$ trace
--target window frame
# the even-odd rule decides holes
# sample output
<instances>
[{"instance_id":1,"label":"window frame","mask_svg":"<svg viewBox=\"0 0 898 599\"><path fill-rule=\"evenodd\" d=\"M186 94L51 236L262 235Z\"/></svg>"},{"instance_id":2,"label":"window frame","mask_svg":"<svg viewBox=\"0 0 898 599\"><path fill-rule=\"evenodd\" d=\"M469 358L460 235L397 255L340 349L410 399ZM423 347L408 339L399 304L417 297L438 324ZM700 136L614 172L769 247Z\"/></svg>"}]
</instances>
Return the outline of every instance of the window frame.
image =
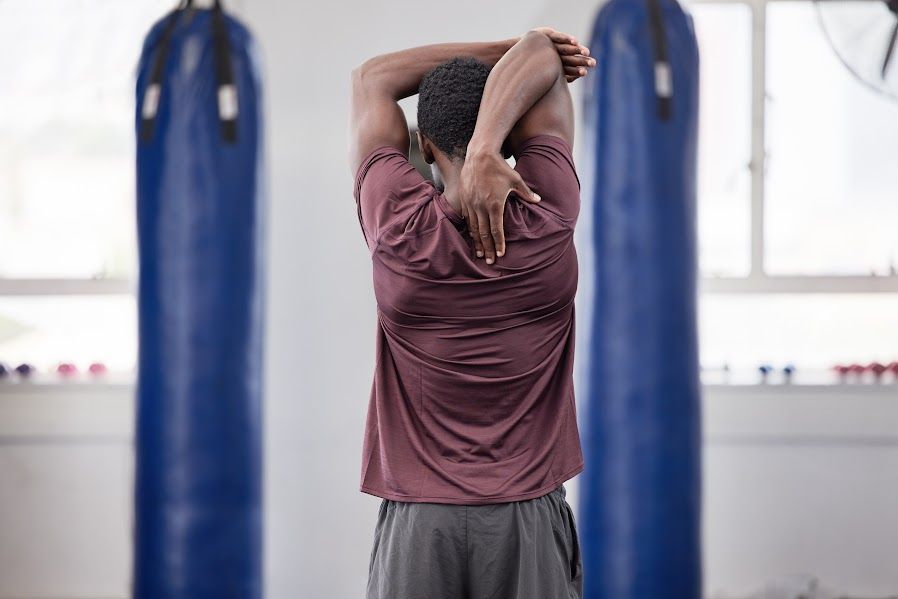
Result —
<instances>
[{"instance_id":1,"label":"window frame","mask_svg":"<svg viewBox=\"0 0 898 599\"><path fill-rule=\"evenodd\" d=\"M742 277L710 276L700 276L700 292L711 293L898 293L898 275L770 275L765 270L765 251L764 232L765 218L766 120L766 9L768 4L776 2L814 1L810 0L690 0L690 4L701 5L713 4L724 5L740 4L748 7L751 14L751 149L749 166L750 179L750 267L748 275Z\"/></svg>"},{"instance_id":2,"label":"window frame","mask_svg":"<svg viewBox=\"0 0 898 599\"><path fill-rule=\"evenodd\" d=\"M66 278L0 278L0 297L17 296L91 295L134 295L134 281L127 278L96 278L92 279Z\"/></svg>"}]
</instances>

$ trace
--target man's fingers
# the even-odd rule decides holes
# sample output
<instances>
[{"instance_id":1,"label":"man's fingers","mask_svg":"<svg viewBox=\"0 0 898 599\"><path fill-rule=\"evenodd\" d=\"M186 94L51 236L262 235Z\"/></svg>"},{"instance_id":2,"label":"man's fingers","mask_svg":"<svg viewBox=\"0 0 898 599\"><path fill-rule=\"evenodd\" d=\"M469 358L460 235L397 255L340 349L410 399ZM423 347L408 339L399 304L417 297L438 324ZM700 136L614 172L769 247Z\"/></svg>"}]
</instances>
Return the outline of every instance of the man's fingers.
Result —
<instances>
[{"instance_id":1,"label":"man's fingers","mask_svg":"<svg viewBox=\"0 0 898 599\"><path fill-rule=\"evenodd\" d=\"M597 61L594 58L582 55L573 55L569 56L561 56L564 75L569 83L578 78L586 76L588 69L594 67Z\"/></svg>"},{"instance_id":2,"label":"man's fingers","mask_svg":"<svg viewBox=\"0 0 898 599\"><path fill-rule=\"evenodd\" d=\"M536 203L540 201L540 196L531 190L523 180L523 179L519 177L515 182L514 187L510 190L513 192L519 197L524 200L532 203Z\"/></svg>"},{"instance_id":3,"label":"man's fingers","mask_svg":"<svg viewBox=\"0 0 898 599\"><path fill-rule=\"evenodd\" d=\"M469 234L473 239L475 251L477 257L484 257L484 250L479 233L479 225L477 215L475 209L468 210L468 216Z\"/></svg>"},{"instance_id":4,"label":"man's fingers","mask_svg":"<svg viewBox=\"0 0 898 599\"><path fill-rule=\"evenodd\" d=\"M596 63L595 59L591 57L580 55L573 55L571 56L561 56L562 64L566 67L593 67Z\"/></svg>"},{"instance_id":5,"label":"man's fingers","mask_svg":"<svg viewBox=\"0 0 898 599\"><path fill-rule=\"evenodd\" d=\"M505 253L506 245L505 247L504 224L504 203L500 205L493 206L489 215L490 225L490 230L497 256L502 257Z\"/></svg>"},{"instance_id":6,"label":"man's fingers","mask_svg":"<svg viewBox=\"0 0 898 599\"><path fill-rule=\"evenodd\" d=\"M556 30L550 27L541 27L537 29L549 37L549 39L556 43L563 43L576 45L576 39L570 35Z\"/></svg>"},{"instance_id":7,"label":"man's fingers","mask_svg":"<svg viewBox=\"0 0 898 599\"><path fill-rule=\"evenodd\" d=\"M588 57L590 56L590 52L589 48L581 45L561 44L555 44L555 47L562 59L569 56L581 56Z\"/></svg>"},{"instance_id":8,"label":"man's fingers","mask_svg":"<svg viewBox=\"0 0 898 599\"><path fill-rule=\"evenodd\" d=\"M586 76L587 72L586 68L582 67L565 67L564 72L565 76L573 80Z\"/></svg>"},{"instance_id":9,"label":"man's fingers","mask_svg":"<svg viewBox=\"0 0 898 599\"><path fill-rule=\"evenodd\" d=\"M477 217L478 221L479 239L482 244L487 264L492 264L495 260L495 249L490 228L489 215L484 211L478 211Z\"/></svg>"},{"instance_id":10,"label":"man's fingers","mask_svg":"<svg viewBox=\"0 0 898 599\"><path fill-rule=\"evenodd\" d=\"M581 46L572 44L560 43L556 43L555 47L558 52L562 57L575 55L582 54L581 50Z\"/></svg>"}]
</instances>

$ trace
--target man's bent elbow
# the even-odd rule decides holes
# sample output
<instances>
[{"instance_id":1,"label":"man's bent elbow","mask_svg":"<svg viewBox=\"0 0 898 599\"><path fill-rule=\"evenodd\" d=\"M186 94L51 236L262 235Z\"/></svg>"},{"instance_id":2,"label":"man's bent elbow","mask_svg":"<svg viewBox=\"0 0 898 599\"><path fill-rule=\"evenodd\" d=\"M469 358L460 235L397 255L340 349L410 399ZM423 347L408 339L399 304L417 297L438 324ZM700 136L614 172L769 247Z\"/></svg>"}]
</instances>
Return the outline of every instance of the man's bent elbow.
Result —
<instances>
[{"instance_id":1,"label":"man's bent elbow","mask_svg":"<svg viewBox=\"0 0 898 599\"><path fill-rule=\"evenodd\" d=\"M536 50L541 51L549 51L557 55L557 51L554 43L548 35L544 32L533 29L527 32L523 37L521 41L525 42Z\"/></svg>"},{"instance_id":2,"label":"man's bent elbow","mask_svg":"<svg viewBox=\"0 0 898 599\"><path fill-rule=\"evenodd\" d=\"M379 57L374 57L366 60L354 68L351 73L351 82L354 87L369 86L376 80L380 63Z\"/></svg>"},{"instance_id":3,"label":"man's bent elbow","mask_svg":"<svg viewBox=\"0 0 898 599\"><path fill-rule=\"evenodd\" d=\"M365 74L367 60L352 69L350 75L351 83L354 88L362 84Z\"/></svg>"},{"instance_id":4,"label":"man's bent elbow","mask_svg":"<svg viewBox=\"0 0 898 599\"><path fill-rule=\"evenodd\" d=\"M521 41L524 43L531 60L530 66L538 73L543 74L547 77L552 76L555 78L562 77L564 72L564 67L555 44L549 36L543 32L536 30L530 30L523 37Z\"/></svg>"}]
</instances>

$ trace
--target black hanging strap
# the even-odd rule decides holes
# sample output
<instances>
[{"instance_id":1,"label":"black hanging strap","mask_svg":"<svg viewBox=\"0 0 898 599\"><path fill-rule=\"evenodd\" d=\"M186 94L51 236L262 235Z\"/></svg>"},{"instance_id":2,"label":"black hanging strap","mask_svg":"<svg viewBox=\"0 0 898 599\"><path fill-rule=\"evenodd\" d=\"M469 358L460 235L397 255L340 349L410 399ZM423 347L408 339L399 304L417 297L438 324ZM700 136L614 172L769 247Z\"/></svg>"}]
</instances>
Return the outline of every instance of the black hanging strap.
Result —
<instances>
[{"instance_id":1,"label":"black hanging strap","mask_svg":"<svg viewBox=\"0 0 898 599\"><path fill-rule=\"evenodd\" d=\"M216 0L212 15L212 30L217 84L217 105L222 137L228 143L235 143L237 138L237 126L238 104L237 91L235 86L231 61L230 44L227 25L220 2Z\"/></svg>"},{"instance_id":2,"label":"black hanging strap","mask_svg":"<svg viewBox=\"0 0 898 599\"><path fill-rule=\"evenodd\" d=\"M659 118L665 121L671 119L671 107L673 91L672 71L668 57L667 46L661 9L660 0L647 0L648 13L654 52L654 83L658 114Z\"/></svg>"},{"instance_id":3,"label":"black hanging strap","mask_svg":"<svg viewBox=\"0 0 898 599\"><path fill-rule=\"evenodd\" d=\"M153 137L161 92L162 83L171 37L184 6L179 6L170 13L159 40L158 47L148 83L141 102L141 117L140 138L142 142L149 142Z\"/></svg>"},{"instance_id":4,"label":"black hanging strap","mask_svg":"<svg viewBox=\"0 0 898 599\"><path fill-rule=\"evenodd\" d=\"M212 10L211 21L214 57L217 85L216 90L217 110L221 127L221 134L226 143L235 143L237 138L237 123L238 108L236 87L234 81L227 24L220 1L216 0ZM194 4L192 0L182 0L179 5L169 16L160 38L149 81L142 99L140 137L142 142L150 141L153 136L162 88L162 82L172 36L180 15Z\"/></svg>"}]
</instances>

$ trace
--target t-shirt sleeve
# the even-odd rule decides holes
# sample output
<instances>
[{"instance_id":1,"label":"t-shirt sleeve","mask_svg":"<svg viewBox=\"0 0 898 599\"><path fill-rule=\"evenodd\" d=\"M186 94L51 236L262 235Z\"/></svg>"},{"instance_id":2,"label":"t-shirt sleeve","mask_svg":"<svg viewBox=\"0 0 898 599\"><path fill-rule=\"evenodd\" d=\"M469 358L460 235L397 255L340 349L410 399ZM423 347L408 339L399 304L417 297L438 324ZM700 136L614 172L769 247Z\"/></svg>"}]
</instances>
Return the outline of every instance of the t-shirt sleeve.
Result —
<instances>
[{"instance_id":1,"label":"t-shirt sleeve","mask_svg":"<svg viewBox=\"0 0 898 599\"><path fill-rule=\"evenodd\" d=\"M363 161L356 175L354 191L359 221L369 250L373 251L376 246L383 231L395 220L405 215L414 209L414 203L409 199L414 197L430 184L415 168L401 151L394 147L384 146L372 151Z\"/></svg>"},{"instance_id":2,"label":"t-shirt sleeve","mask_svg":"<svg viewBox=\"0 0 898 599\"><path fill-rule=\"evenodd\" d=\"M538 205L552 213L559 219L572 226L576 223L580 207L580 184L570 146L562 138L547 134L541 134L526 139L521 145L516 157L515 168L529 187L542 198Z\"/></svg>"}]
</instances>

